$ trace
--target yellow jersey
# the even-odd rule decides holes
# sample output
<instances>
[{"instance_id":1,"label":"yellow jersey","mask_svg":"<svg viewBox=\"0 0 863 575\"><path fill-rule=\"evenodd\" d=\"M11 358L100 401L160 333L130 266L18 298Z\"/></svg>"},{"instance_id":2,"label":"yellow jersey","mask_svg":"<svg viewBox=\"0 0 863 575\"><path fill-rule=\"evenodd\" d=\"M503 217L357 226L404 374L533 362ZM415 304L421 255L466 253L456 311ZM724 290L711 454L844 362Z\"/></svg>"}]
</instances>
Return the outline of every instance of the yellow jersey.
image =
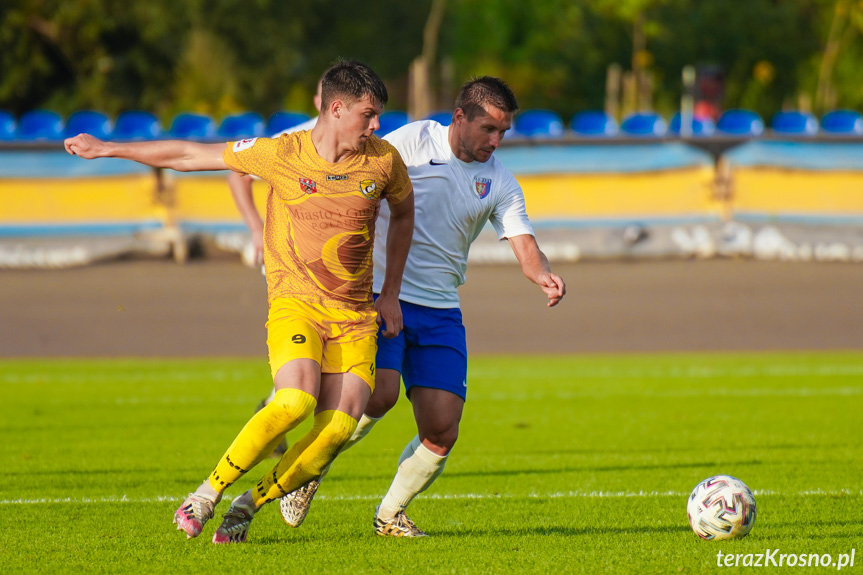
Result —
<instances>
[{"instance_id":1,"label":"yellow jersey","mask_svg":"<svg viewBox=\"0 0 863 575\"><path fill-rule=\"evenodd\" d=\"M311 140L311 131L301 131L276 138L255 138L228 143L223 153L224 160L232 170L257 176L269 183L264 232L264 259L270 303L277 298L292 298L329 307L359 311L371 309L372 255L375 234L374 224L382 197L397 205L413 192L405 163L392 145L374 136L366 142L362 151L338 163L330 163L319 156Z\"/></svg>"}]
</instances>

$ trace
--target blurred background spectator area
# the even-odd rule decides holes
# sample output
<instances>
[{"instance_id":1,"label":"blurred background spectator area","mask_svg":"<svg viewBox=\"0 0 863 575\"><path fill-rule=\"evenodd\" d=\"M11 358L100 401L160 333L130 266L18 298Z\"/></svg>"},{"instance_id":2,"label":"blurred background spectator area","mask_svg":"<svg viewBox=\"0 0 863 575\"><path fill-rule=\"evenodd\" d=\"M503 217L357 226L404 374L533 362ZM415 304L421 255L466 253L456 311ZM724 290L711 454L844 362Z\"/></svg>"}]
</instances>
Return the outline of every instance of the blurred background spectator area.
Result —
<instances>
[{"instance_id":1,"label":"blurred background spectator area","mask_svg":"<svg viewBox=\"0 0 863 575\"><path fill-rule=\"evenodd\" d=\"M543 2L462 0L368 1L358 5L322 0L244 3L222 0L205 5L164 0L119 4L106 0L55 2L21 0L0 9L0 239L108 236L166 244L183 258L191 237L244 233L221 174L192 175L142 169L121 161L87 163L62 152L62 138L81 132L123 141L169 138L219 142L270 135L314 116L311 100L321 73L339 56L367 62L383 77L391 94L377 134L384 135L412 120L430 118L448 125L455 96L464 80L483 75L500 76L512 86L521 108L498 156L518 177L538 232L559 238L544 243L556 257L667 254L671 246L685 254L748 253L758 235L738 226L783 225L782 233L800 233L794 242L772 235L770 242L785 258L817 253L815 238L828 243L862 224L863 93L860 89L859 62L863 60L863 5L857 0L674 0L547 0ZM856 246L843 244L829 253L856 254ZM266 190L255 184L260 206Z\"/></svg>"},{"instance_id":2,"label":"blurred background spectator area","mask_svg":"<svg viewBox=\"0 0 863 575\"><path fill-rule=\"evenodd\" d=\"M830 110L819 119L811 113L797 110L776 111L766 122L755 110L732 109L722 112L717 120L691 112L687 116L678 110L668 119L655 112L635 112L624 117L620 123L610 114L601 110L580 111L567 121L555 111L543 109L528 109L517 113L508 140L535 139L546 140L584 138L674 138L683 136L693 138L717 136L751 138L763 136L796 138L845 136L850 137L863 137L863 115L854 110ZM274 134L307 121L310 116L303 112L280 110L266 119L254 110L232 114L220 119L194 112L179 112L165 126L153 112L139 110L123 111L115 119L100 111L90 110L75 111L66 118L51 110L29 110L16 118L10 111L0 111L0 146L38 142L57 142L80 133L89 133L102 139L127 141L171 138L204 141L223 141ZM413 120L406 111L388 110L381 115L378 135L383 136ZM440 111L419 119L431 119L448 125L452 111ZM684 124L688 125L688 132L683 132Z\"/></svg>"},{"instance_id":3,"label":"blurred background spectator area","mask_svg":"<svg viewBox=\"0 0 863 575\"><path fill-rule=\"evenodd\" d=\"M632 114L656 113L671 131L675 113L682 112L687 133L689 111L704 126L717 126L727 110L750 110L771 126L776 113L793 110L820 119L834 110L863 111L858 64L863 58L863 7L858 0L733 1L723 0L606 0L523 2L511 0L489 3L478 0L419 0L407 4L373 0L357 5L329 0L245 3L221 0L205 5L167 0L120 4L104 0L54 2L20 0L0 8L0 109L9 112L18 124L16 138L52 136L52 118L24 116L38 110L53 111L68 122L74 112L93 110L111 119L111 130L126 130L120 116L137 110L153 113L166 134L182 112L212 118L217 132L225 118L251 111L269 120L281 112L315 115L310 101L320 75L338 56L368 62L385 79L391 95L388 110L419 119L450 109L461 82L484 73L502 77L513 87L523 110L552 111L560 120L545 115L545 126L524 126L525 135L553 136L562 129L580 131L571 119L584 111L603 110L620 128ZM209 138L211 126L179 124L173 132ZM154 127L140 116L131 133L138 137ZM606 134L614 130L601 120L589 133ZM8 118L0 117L0 138L9 138ZM682 81L681 72L691 66L692 84ZM691 98L692 110L681 110L682 99ZM661 125L639 127L654 135ZM323 16L337 12L338 19Z\"/></svg>"}]
</instances>

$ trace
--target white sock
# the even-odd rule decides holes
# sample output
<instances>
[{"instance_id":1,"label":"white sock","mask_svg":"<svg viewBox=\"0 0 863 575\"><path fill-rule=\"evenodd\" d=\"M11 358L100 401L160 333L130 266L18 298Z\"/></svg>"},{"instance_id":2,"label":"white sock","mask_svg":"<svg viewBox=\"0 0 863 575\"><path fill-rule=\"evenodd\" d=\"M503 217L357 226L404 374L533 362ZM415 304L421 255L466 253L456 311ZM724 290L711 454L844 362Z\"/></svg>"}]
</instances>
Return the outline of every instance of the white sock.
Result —
<instances>
[{"instance_id":1,"label":"white sock","mask_svg":"<svg viewBox=\"0 0 863 575\"><path fill-rule=\"evenodd\" d=\"M356 428L351 438L343 445L338 453L339 455L362 439L370 432L372 428L381 418L373 418L369 417L365 414L363 414L360 419ZM332 463L332 462L323 469L318 481L322 480L328 472Z\"/></svg>"},{"instance_id":2,"label":"white sock","mask_svg":"<svg viewBox=\"0 0 863 575\"><path fill-rule=\"evenodd\" d=\"M352 436L341 449L339 453L343 452L368 435L372 428L382 418L372 418L363 413Z\"/></svg>"},{"instance_id":3,"label":"white sock","mask_svg":"<svg viewBox=\"0 0 863 575\"><path fill-rule=\"evenodd\" d=\"M264 401L264 405L268 405L270 403L274 400L276 391L274 387L271 392Z\"/></svg>"},{"instance_id":4,"label":"white sock","mask_svg":"<svg viewBox=\"0 0 863 575\"><path fill-rule=\"evenodd\" d=\"M234 499L231 503L232 506L236 505L242 507L246 509L253 514L258 510L254 502L252 491L248 490L239 496Z\"/></svg>"},{"instance_id":5,"label":"white sock","mask_svg":"<svg viewBox=\"0 0 863 575\"><path fill-rule=\"evenodd\" d=\"M414 455L417 449L421 444L421 439L416 435L410 443L406 446L401 455L398 462L399 467L405 460Z\"/></svg>"},{"instance_id":6,"label":"white sock","mask_svg":"<svg viewBox=\"0 0 863 575\"><path fill-rule=\"evenodd\" d=\"M441 456L434 453L427 448L415 437L402 454L403 458L400 462L396 475L378 510L378 517L393 517L401 510L407 507L414 497L427 489L442 472L448 456Z\"/></svg>"},{"instance_id":7,"label":"white sock","mask_svg":"<svg viewBox=\"0 0 863 575\"><path fill-rule=\"evenodd\" d=\"M221 494L211 487L208 480L206 480L196 489L195 494L207 498L215 503L219 502L221 498Z\"/></svg>"}]
</instances>

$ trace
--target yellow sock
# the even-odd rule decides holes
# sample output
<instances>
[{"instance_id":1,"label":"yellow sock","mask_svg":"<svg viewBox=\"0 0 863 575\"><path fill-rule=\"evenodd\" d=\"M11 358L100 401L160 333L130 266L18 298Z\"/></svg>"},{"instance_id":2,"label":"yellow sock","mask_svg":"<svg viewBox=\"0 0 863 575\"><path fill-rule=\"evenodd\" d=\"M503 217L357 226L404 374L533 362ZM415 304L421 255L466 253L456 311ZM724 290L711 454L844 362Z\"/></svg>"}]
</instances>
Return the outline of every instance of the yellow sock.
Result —
<instances>
[{"instance_id":1,"label":"yellow sock","mask_svg":"<svg viewBox=\"0 0 863 575\"><path fill-rule=\"evenodd\" d=\"M248 471L269 455L285 434L304 420L314 411L316 400L312 395L297 389L282 389L275 393L275 399L255 414L243 428L209 477L208 482L212 488L221 493Z\"/></svg>"},{"instance_id":2,"label":"yellow sock","mask_svg":"<svg viewBox=\"0 0 863 575\"><path fill-rule=\"evenodd\" d=\"M349 440L357 426L358 421L342 411L327 410L315 415L314 424L310 432L295 443L291 447L271 472L264 476L252 491L255 504L258 508L265 504L289 493L321 475L322 471L329 465L338 453L343 444Z\"/></svg>"}]
</instances>

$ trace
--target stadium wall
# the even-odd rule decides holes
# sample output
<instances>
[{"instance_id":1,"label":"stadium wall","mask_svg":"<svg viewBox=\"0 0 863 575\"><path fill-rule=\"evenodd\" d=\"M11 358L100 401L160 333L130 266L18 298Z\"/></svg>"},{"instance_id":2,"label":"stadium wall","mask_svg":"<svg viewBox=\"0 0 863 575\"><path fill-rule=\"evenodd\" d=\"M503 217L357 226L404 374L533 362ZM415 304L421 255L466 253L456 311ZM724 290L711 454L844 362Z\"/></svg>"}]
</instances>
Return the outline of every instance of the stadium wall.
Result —
<instances>
[{"instance_id":1,"label":"stadium wall","mask_svg":"<svg viewBox=\"0 0 863 575\"><path fill-rule=\"evenodd\" d=\"M732 148L715 162L711 154L679 142L653 142L644 144L555 146L536 145L501 148L495 155L514 172L524 190L527 206L543 249L552 260L574 261L582 258L738 256L796 260L814 259L863 260L863 240L857 230L863 216L863 144L834 145L759 141ZM180 262L187 257L191 238L210 243L223 250L242 252L249 243L248 234L236 209L223 173L184 174L147 168L122 160L85 161L57 150L1 151L0 161L0 267L61 267L136 253L174 255ZM488 226L471 251L472 262L514 262L511 251ZM259 180L252 185L259 210L264 208L267 185Z\"/></svg>"}]
</instances>

